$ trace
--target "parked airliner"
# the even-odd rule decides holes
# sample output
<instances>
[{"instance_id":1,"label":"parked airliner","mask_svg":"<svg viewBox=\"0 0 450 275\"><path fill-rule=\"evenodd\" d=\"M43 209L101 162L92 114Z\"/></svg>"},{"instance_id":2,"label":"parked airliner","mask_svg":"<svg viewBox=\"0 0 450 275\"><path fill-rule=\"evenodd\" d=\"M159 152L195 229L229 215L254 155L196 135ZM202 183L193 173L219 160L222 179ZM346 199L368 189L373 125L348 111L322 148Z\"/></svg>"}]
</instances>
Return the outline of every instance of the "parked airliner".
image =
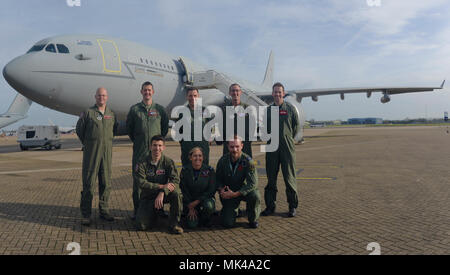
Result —
<instances>
[{"instance_id":1,"label":"parked airliner","mask_svg":"<svg viewBox=\"0 0 450 275\"><path fill-rule=\"evenodd\" d=\"M270 54L264 79L261 84L255 84L248 81L235 78L229 75L201 65L186 58L165 53L137 43L102 35L62 35L43 39L31 47L29 51L9 62L3 69L3 76L14 89L28 100L21 100L15 114L25 116L32 101L55 110L74 115L78 115L86 108L93 105L93 96L96 89L101 86L107 88L109 95L108 106L115 111L120 121L120 134L126 134L125 119L130 107L141 100L140 87L143 82L148 81L153 83L155 91L154 101L166 107L169 114L172 108L185 103L185 90L189 85L199 88L203 101L203 105L223 105L228 94L228 86L233 83L239 83L243 90L242 101L251 105L259 106L271 103L271 88L273 84L273 54ZM373 92L382 92L381 103L390 102L390 95L404 93L430 91L443 88L444 82L440 86L432 87L375 87L287 90L285 100L295 106L303 124L305 117L300 103L303 97L310 97L316 102L321 95L339 94L342 100L345 93L366 93L369 98ZM297 139L301 138L303 132L298 132ZM0 117L0 127L2 122L3 117Z\"/></svg>"}]
</instances>

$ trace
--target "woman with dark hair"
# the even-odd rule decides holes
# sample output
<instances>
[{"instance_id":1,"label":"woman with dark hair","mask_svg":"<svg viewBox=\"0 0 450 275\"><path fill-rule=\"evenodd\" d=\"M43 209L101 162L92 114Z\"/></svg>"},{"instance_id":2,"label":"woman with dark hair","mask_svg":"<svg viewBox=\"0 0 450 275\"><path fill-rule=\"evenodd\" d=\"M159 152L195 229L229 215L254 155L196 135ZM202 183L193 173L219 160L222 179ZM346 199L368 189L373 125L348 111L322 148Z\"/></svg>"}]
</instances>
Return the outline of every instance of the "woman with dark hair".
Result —
<instances>
[{"instance_id":1,"label":"woman with dark hair","mask_svg":"<svg viewBox=\"0 0 450 275\"><path fill-rule=\"evenodd\" d=\"M214 197L216 189L215 178L215 172L213 168L203 163L204 156L201 147L194 147L189 153L190 162L182 168L180 175L180 186L183 196L183 210L185 214L187 227L192 229L201 226L211 227L212 223L212 215L215 211L215 201Z\"/></svg>"}]
</instances>

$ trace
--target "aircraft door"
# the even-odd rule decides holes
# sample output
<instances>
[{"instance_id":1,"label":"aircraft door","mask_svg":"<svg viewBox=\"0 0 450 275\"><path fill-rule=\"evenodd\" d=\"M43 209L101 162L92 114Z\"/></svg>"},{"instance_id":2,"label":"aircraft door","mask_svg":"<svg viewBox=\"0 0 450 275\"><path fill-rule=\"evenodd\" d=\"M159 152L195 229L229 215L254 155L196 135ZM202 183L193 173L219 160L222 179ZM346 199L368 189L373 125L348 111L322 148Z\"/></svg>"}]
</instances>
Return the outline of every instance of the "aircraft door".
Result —
<instances>
[{"instance_id":1,"label":"aircraft door","mask_svg":"<svg viewBox=\"0 0 450 275\"><path fill-rule=\"evenodd\" d=\"M101 51L103 62L103 70L104 72L115 73L120 73L121 71L121 60L118 48L114 41L109 40L97 39L97 41Z\"/></svg>"}]
</instances>

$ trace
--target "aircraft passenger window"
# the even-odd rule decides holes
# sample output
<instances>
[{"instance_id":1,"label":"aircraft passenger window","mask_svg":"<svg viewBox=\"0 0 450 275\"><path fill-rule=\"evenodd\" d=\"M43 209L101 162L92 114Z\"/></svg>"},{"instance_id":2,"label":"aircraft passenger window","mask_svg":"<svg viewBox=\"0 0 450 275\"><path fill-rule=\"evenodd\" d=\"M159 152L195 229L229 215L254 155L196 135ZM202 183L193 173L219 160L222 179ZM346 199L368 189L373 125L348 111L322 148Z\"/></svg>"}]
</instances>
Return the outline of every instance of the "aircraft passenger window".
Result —
<instances>
[{"instance_id":1,"label":"aircraft passenger window","mask_svg":"<svg viewBox=\"0 0 450 275\"><path fill-rule=\"evenodd\" d=\"M153 62L150 60L151 65L153 65Z\"/></svg>"},{"instance_id":2,"label":"aircraft passenger window","mask_svg":"<svg viewBox=\"0 0 450 275\"><path fill-rule=\"evenodd\" d=\"M140 62L143 63L143 59L141 58L140 57Z\"/></svg>"},{"instance_id":3,"label":"aircraft passenger window","mask_svg":"<svg viewBox=\"0 0 450 275\"><path fill-rule=\"evenodd\" d=\"M172 71L174 71L174 67L172 65L171 67Z\"/></svg>"},{"instance_id":4,"label":"aircraft passenger window","mask_svg":"<svg viewBox=\"0 0 450 275\"><path fill-rule=\"evenodd\" d=\"M67 53L69 53L69 49L64 45L62 44L58 44L56 45L59 53L69 54Z\"/></svg>"},{"instance_id":5,"label":"aircraft passenger window","mask_svg":"<svg viewBox=\"0 0 450 275\"><path fill-rule=\"evenodd\" d=\"M145 60L146 64L148 64L148 60L147 59Z\"/></svg>"},{"instance_id":6,"label":"aircraft passenger window","mask_svg":"<svg viewBox=\"0 0 450 275\"><path fill-rule=\"evenodd\" d=\"M55 44L50 44L44 49L48 52L51 52L56 53L56 49L54 45Z\"/></svg>"},{"instance_id":7,"label":"aircraft passenger window","mask_svg":"<svg viewBox=\"0 0 450 275\"><path fill-rule=\"evenodd\" d=\"M45 46L45 44L40 44L42 45L34 45L27 53L33 52L37 52L42 50Z\"/></svg>"},{"instance_id":8,"label":"aircraft passenger window","mask_svg":"<svg viewBox=\"0 0 450 275\"><path fill-rule=\"evenodd\" d=\"M163 63L163 67L166 68L166 65L164 64Z\"/></svg>"}]
</instances>

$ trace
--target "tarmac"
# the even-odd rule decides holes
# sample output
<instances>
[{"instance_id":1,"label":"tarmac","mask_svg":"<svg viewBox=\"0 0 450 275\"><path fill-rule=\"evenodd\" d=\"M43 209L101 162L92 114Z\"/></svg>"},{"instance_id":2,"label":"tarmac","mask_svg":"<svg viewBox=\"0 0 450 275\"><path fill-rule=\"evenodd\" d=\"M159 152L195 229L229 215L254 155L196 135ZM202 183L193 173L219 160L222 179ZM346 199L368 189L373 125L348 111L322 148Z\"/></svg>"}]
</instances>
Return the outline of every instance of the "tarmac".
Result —
<instances>
[{"instance_id":1,"label":"tarmac","mask_svg":"<svg viewBox=\"0 0 450 275\"><path fill-rule=\"evenodd\" d=\"M90 227L82 226L79 205L81 187L81 145L74 135L65 135L61 150L38 150L20 151L14 137L0 137L0 255L35 254L47 254L66 255L72 252L72 242L78 243L81 255L91 254L227 255L369 254L373 252L383 254L450 254L450 182L449 177L450 135L445 126L418 126L414 127L373 127L305 129L305 144L296 145L296 162L299 205L297 217L287 218L288 209L281 171L278 180L279 189L275 216L261 217L259 229L249 229L246 216L239 218L237 226L231 229L222 228L216 215L214 227L187 231L181 235L172 235L167 232L167 218L159 218L157 227L148 232L136 231L130 216L132 212L132 190L131 167L132 144L125 136L114 140L112 186L110 198L111 214L117 218L113 223L98 218L98 195L93 202L93 222ZM264 154L260 152L260 143L253 143L254 158L258 164L259 189L262 199L266 182ZM180 148L176 142L168 142L165 154L174 159L180 169ZM222 147L214 145L211 149L210 163L214 168L221 155ZM220 200L216 199L216 209L221 210ZM378 251L372 251L371 247L378 247ZM262 210L266 206L262 200ZM240 206L245 210L245 202Z\"/></svg>"}]
</instances>

